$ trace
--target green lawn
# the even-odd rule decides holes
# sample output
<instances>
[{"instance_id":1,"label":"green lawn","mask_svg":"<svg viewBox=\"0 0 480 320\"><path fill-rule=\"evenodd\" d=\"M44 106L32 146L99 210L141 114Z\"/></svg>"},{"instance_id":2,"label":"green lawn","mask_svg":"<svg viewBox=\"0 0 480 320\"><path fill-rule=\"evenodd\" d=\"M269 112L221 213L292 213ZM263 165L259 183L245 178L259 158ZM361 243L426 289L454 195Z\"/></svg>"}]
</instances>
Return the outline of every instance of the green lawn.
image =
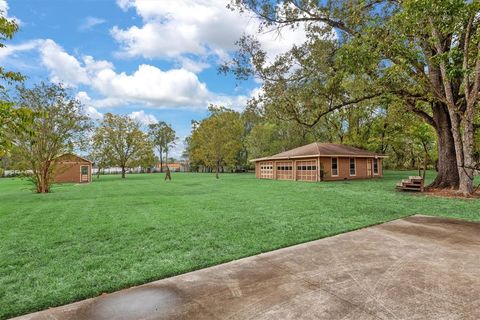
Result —
<instances>
[{"instance_id":1,"label":"green lawn","mask_svg":"<svg viewBox=\"0 0 480 320\"><path fill-rule=\"evenodd\" d=\"M447 199L395 192L394 184L412 172L387 172L384 179L373 180L321 183L257 180L250 174L224 174L219 181L209 174L173 174L173 181L165 183L161 174L131 175L124 180L117 176L105 176L88 185L57 185L51 194L43 195L33 194L29 182L19 179L0 179L0 319L63 304L108 292L266 251L324 237L414 214L436 215L480 221L480 201L468 199Z\"/></svg>"}]
</instances>

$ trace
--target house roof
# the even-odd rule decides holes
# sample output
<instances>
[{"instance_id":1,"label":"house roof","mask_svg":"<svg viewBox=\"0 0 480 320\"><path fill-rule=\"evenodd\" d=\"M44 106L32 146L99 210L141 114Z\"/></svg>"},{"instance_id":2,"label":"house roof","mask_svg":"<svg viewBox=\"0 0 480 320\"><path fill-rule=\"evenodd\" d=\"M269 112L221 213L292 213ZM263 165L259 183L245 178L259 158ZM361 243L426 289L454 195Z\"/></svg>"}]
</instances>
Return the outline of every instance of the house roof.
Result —
<instances>
[{"instance_id":1,"label":"house roof","mask_svg":"<svg viewBox=\"0 0 480 320\"><path fill-rule=\"evenodd\" d=\"M285 159L296 158L302 158L324 156L336 156L363 157L367 157L382 158L387 156L382 154L369 151L341 144L327 143L320 143L316 142L296 148L280 153L274 155L269 157L265 157L251 160L253 162L265 160Z\"/></svg>"}]
</instances>

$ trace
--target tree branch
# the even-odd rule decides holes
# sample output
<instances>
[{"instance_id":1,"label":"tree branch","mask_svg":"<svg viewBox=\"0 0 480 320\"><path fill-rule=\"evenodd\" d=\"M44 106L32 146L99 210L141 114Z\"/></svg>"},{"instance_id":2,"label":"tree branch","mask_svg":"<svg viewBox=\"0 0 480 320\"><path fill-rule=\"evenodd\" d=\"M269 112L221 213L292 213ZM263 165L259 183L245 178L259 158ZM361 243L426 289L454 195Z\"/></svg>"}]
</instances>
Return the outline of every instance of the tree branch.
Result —
<instances>
[{"instance_id":1,"label":"tree branch","mask_svg":"<svg viewBox=\"0 0 480 320\"><path fill-rule=\"evenodd\" d=\"M408 99L404 99L405 103L408 109L415 114L424 120L425 122L433 127L437 126L436 125L434 120L432 116L429 115L429 114L422 110L415 107L417 106L415 104L412 100Z\"/></svg>"}]
</instances>

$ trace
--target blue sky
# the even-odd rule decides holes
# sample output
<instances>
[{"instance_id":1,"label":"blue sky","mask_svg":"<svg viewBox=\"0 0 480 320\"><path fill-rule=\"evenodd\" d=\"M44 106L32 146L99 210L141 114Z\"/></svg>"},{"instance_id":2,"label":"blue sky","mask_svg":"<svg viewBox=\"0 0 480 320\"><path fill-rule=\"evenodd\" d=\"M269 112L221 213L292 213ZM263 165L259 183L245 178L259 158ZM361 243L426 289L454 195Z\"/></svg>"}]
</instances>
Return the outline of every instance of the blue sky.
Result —
<instances>
[{"instance_id":1,"label":"blue sky","mask_svg":"<svg viewBox=\"0 0 480 320\"><path fill-rule=\"evenodd\" d=\"M260 84L254 80L239 82L231 76L218 75L218 65L229 58L235 49L235 41L243 34L255 34L272 58L305 39L303 32L287 30L280 36L272 32L258 34L258 23L253 17L225 9L229 0L101 0L24 0L8 1L0 0L0 8L6 15L19 21L21 29L12 41L7 42L7 47L0 50L0 63L10 69L19 71L28 76L27 84L43 81L61 82L70 87L74 95L85 104L86 112L94 119L99 120L105 112L127 114L144 124L161 120L171 124L177 132L180 141L173 155L178 156L183 148L181 141L190 133L191 119L200 120L206 116L209 103L220 104L240 111L248 100L259 92Z\"/></svg>"}]
</instances>

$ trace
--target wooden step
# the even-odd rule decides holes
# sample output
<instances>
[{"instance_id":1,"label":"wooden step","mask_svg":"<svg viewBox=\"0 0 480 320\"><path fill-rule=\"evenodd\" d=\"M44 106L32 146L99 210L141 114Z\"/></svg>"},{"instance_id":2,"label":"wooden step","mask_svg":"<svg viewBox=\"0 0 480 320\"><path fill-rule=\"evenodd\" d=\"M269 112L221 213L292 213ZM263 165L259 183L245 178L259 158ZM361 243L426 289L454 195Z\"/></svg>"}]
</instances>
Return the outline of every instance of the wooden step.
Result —
<instances>
[{"instance_id":1,"label":"wooden step","mask_svg":"<svg viewBox=\"0 0 480 320\"><path fill-rule=\"evenodd\" d=\"M418 191L423 192L424 188L423 187L424 182L422 177L418 176L409 176L409 178L408 179L404 179L399 183L396 186L397 189L407 191Z\"/></svg>"},{"instance_id":2,"label":"wooden step","mask_svg":"<svg viewBox=\"0 0 480 320\"><path fill-rule=\"evenodd\" d=\"M423 189L421 188L417 188L405 187L400 188L403 190L414 191L423 191Z\"/></svg>"}]
</instances>

